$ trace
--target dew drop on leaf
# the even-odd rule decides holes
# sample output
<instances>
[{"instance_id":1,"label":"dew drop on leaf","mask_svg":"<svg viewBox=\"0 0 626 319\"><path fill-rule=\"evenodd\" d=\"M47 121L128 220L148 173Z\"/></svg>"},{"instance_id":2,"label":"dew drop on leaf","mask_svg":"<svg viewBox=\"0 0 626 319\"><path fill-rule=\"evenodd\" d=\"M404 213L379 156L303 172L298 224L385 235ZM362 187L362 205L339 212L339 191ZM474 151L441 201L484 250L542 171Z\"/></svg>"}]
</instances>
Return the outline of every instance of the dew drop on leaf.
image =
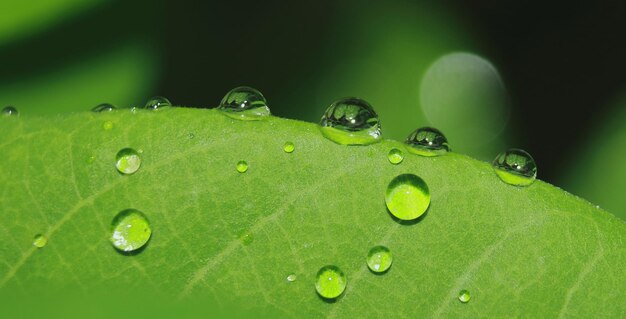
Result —
<instances>
[{"instance_id":1,"label":"dew drop on leaf","mask_svg":"<svg viewBox=\"0 0 626 319\"><path fill-rule=\"evenodd\" d=\"M138 152L131 148L124 148L118 152L116 156L116 160L115 164L117 169L120 173L128 175L136 172L140 168L141 162L141 158Z\"/></svg>"},{"instance_id":2,"label":"dew drop on leaf","mask_svg":"<svg viewBox=\"0 0 626 319\"><path fill-rule=\"evenodd\" d=\"M7 106L2 109L1 113L3 117L16 116L19 114L16 108L12 106Z\"/></svg>"},{"instance_id":3,"label":"dew drop on leaf","mask_svg":"<svg viewBox=\"0 0 626 319\"><path fill-rule=\"evenodd\" d=\"M90 155L87 159L87 161L86 159L87 164L93 164L95 162L96 158L96 156L92 155Z\"/></svg>"},{"instance_id":4,"label":"dew drop on leaf","mask_svg":"<svg viewBox=\"0 0 626 319\"><path fill-rule=\"evenodd\" d=\"M347 283L346 277L342 271L337 267L333 265L328 265L321 268L318 272L316 276L316 280L315 287L319 295L324 298L329 299L333 299L339 297L344 291L346 287Z\"/></svg>"},{"instance_id":5,"label":"dew drop on leaf","mask_svg":"<svg viewBox=\"0 0 626 319\"><path fill-rule=\"evenodd\" d=\"M396 165L402 162L404 157L402 151L396 148L392 148L388 153L388 158L389 162L395 165Z\"/></svg>"},{"instance_id":6,"label":"dew drop on leaf","mask_svg":"<svg viewBox=\"0 0 626 319\"><path fill-rule=\"evenodd\" d=\"M154 110L160 109L164 107L168 107L173 105L171 103L167 98L159 96L155 96L148 100L144 106L145 109L149 109Z\"/></svg>"},{"instance_id":7,"label":"dew drop on leaf","mask_svg":"<svg viewBox=\"0 0 626 319\"><path fill-rule=\"evenodd\" d=\"M266 99L259 91L253 88L245 86L241 86L231 90L225 95L217 108L230 117L241 120L258 120L263 119L271 115Z\"/></svg>"},{"instance_id":8,"label":"dew drop on leaf","mask_svg":"<svg viewBox=\"0 0 626 319\"><path fill-rule=\"evenodd\" d=\"M294 143L290 142L285 142L283 146L283 148L284 152L288 153L292 153L295 149L295 147Z\"/></svg>"},{"instance_id":9,"label":"dew drop on leaf","mask_svg":"<svg viewBox=\"0 0 626 319\"><path fill-rule=\"evenodd\" d=\"M104 112L108 112L112 111L116 109L116 107L111 104L107 103L103 103L96 106L91 109L92 112L99 113Z\"/></svg>"},{"instance_id":10,"label":"dew drop on leaf","mask_svg":"<svg viewBox=\"0 0 626 319\"><path fill-rule=\"evenodd\" d=\"M296 274L292 274L294 273L290 274L286 277L287 282L288 281L289 282L293 282L297 280L297 278Z\"/></svg>"},{"instance_id":11,"label":"dew drop on leaf","mask_svg":"<svg viewBox=\"0 0 626 319\"><path fill-rule=\"evenodd\" d=\"M239 173L244 173L248 170L248 166L247 162L242 160L237 163L236 168Z\"/></svg>"},{"instance_id":12,"label":"dew drop on leaf","mask_svg":"<svg viewBox=\"0 0 626 319\"><path fill-rule=\"evenodd\" d=\"M103 129L106 131L108 131L112 129L113 127L113 123L110 121L105 121L103 124Z\"/></svg>"},{"instance_id":13,"label":"dew drop on leaf","mask_svg":"<svg viewBox=\"0 0 626 319\"><path fill-rule=\"evenodd\" d=\"M471 296L469 291L467 290L461 290L459 293L458 298L462 303L466 303L470 301Z\"/></svg>"},{"instance_id":14,"label":"dew drop on leaf","mask_svg":"<svg viewBox=\"0 0 626 319\"><path fill-rule=\"evenodd\" d=\"M517 186L527 186L531 184L535 181L537 173L537 167L535 162L531 155L524 150L512 148L498 155L493 161L492 165L499 178L506 183Z\"/></svg>"},{"instance_id":15,"label":"dew drop on leaf","mask_svg":"<svg viewBox=\"0 0 626 319\"><path fill-rule=\"evenodd\" d=\"M391 266L393 260L392 255L390 251L387 247L383 246L376 246L371 248L368 254L367 259L367 264L369 269L373 272L378 273L382 273L388 270Z\"/></svg>"},{"instance_id":16,"label":"dew drop on leaf","mask_svg":"<svg viewBox=\"0 0 626 319\"><path fill-rule=\"evenodd\" d=\"M350 145L365 145L374 143L381 140L381 129L378 116L370 104L361 99L355 98L345 98L332 103L325 112L320 121L320 128L323 135L327 138L339 144Z\"/></svg>"},{"instance_id":17,"label":"dew drop on leaf","mask_svg":"<svg viewBox=\"0 0 626 319\"><path fill-rule=\"evenodd\" d=\"M145 215L141 212L135 209L127 209L118 213L114 218L111 224L111 232L110 241L117 250L124 252L131 252L141 248L147 243L151 236L152 232L151 226Z\"/></svg>"},{"instance_id":18,"label":"dew drop on leaf","mask_svg":"<svg viewBox=\"0 0 626 319\"><path fill-rule=\"evenodd\" d=\"M386 205L390 213L397 218L403 220L413 220L421 216L428 209L430 202L430 195L428 187L425 181L421 178L412 174L403 174L394 178L387 187L385 199Z\"/></svg>"},{"instance_id":19,"label":"dew drop on leaf","mask_svg":"<svg viewBox=\"0 0 626 319\"><path fill-rule=\"evenodd\" d=\"M409 147L409 152L423 156L437 156L442 155L450 151L447 139L439 130L429 127L423 127L415 130L408 136L405 142Z\"/></svg>"},{"instance_id":20,"label":"dew drop on leaf","mask_svg":"<svg viewBox=\"0 0 626 319\"><path fill-rule=\"evenodd\" d=\"M244 246L250 245L254 240L254 236L253 235L250 231L246 230L240 233L238 237L239 237L239 239Z\"/></svg>"},{"instance_id":21,"label":"dew drop on leaf","mask_svg":"<svg viewBox=\"0 0 626 319\"><path fill-rule=\"evenodd\" d=\"M42 234L38 234L34 237L33 244L34 246L38 248L43 248L47 243L47 238Z\"/></svg>"}]
</instances>

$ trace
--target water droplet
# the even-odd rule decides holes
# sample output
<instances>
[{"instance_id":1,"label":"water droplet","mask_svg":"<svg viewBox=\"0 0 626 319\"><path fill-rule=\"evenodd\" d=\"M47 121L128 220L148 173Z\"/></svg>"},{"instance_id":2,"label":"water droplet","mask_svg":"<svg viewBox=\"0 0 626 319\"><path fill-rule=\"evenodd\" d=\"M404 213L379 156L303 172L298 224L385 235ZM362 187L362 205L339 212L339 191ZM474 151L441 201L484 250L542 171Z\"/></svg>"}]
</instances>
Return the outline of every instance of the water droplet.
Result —
<instances>
[{"instance_id":1,"label":"water droplet","mask_svg":"<svg viewBox=\"0 0 626 319\"><path fill-rule=\"evenodd\" d=\"M135 209L127 209L118 213L114 218L111 224L111 235L110 240L114 247L120 251L127 252L131 252L141 248L147 243L151 236L152 230L149 222L143 213Z\"/></svg>"},{"instance_id":2,"label":"water droplet","mask_svg":"<svg viewBox=\"0 0 626 319\"><path fill-rule=\"evenodd\" d=\"M424 156L438 156L447 153L450 149L446 137L437 129L429 127L423 127L416 130L409 135L406 140L405 143L409 145L409 151L416 154Z\"/></svg>"},{"instance_id":3,"label":"water droplet","mask_svg":"<svg viewBox=\"0 0 626 319\"><path fill-rule=\"evenodd\" d=\"M167 98L159 96L155 96L148 100L143 108L155 110L163 108L164 107L168 107L173 105L171 103Z\"/></svg>"},{"instance_id":4,"label":"water droplet","mask_svg":"<svg viewBox=\"0 0 626 319\"><path fill-rule=\"evenodd\" d=\"M322 134L327 138L339 144L350 145L365 145L374 143L381 140L381 129L378 116L369 103L361 99L355 98L345 98L332 103L328 108L322 117L320 124Z\"/></svg>"},{"instance_id":5,"label":"water droplet","mask_svg":"<svg viewBox=\"0 0 626 319\"><path fill-rule=\"evenodd\" d=\"M132 174L136 172L140 167L141 163L141 159L138 152L131 148L124 148L117 153L116 158L116 167L119 172L123 174Z\"/></svg>"},{"instance_id":6,"label":"water droplet","mask_svg":"<svg viewBox=\"0 0 626 319\"><path fill-rule=\"evenodd\" d=\"M254 241L254 237L252 233L250 231L246 230L245 230L241 232L238 237L242 244L246 246L250 244Z\"/></svg>"},{"instance_id":7,"label":"water droplet","mask_svg":"<svg viewBox=\"0 0 626 319\"><path fill-rule=\"evenodd\" d=\"M105 103L104 103L96 106L91 109L92 112L100 113L101 112L108 112L112 111L116 109L116 107L111 104Z\"/></svg>"},{"instance_id":8,"label":"water droplet","mask_svg":"<svg viewBox=\"0 0 626 319\"><path fill-rule=\"evenodd\" d=\"M284 143L283 148L284 152L288 153L292 153L295 149L295 147L294 143L290 142L285 142L285 145Z\"/></svg>"},{"instance_id":9,"label":"water droplet","mask_svg":"<svg viewBox=\"0 0 626 319\"><path fill-rule=\"evenodd\" d=\"M509 184L519 186L527 186L531 184L535 181L537 173L537 167L535 162L531 155L525 151L520 149L508 149L508 150L498 155L493 162L492 165L496 173L502 181Z\"/></svg>"},{"instance_id":10,"label":"water droplet","mask_svg":"<svg viewBox=\"0 0 626 319\"><path fill-rule=\"evenodd\" d=\"M247 171L248 170L248 166L247 162L242 160L237 163L236 168L239 173L243 173Z\"/></svg>"},{"instance_id":11,"label":"water droplet","mask_svg":"<svg viewBox=\"0 0 626 319\"><path fill-rule=\"evenodd\" d=\"M96 156L92 155L90 155L87 159L87 161L86 159L87 164L91 164L95 162L96 158Z\"/></svg>"},{"instance_id":12,"label":"water droplet","mask_svg":"<svg viewBox=\"0 0 626 319\"><path fill-rule=\"evenodd\" d=\"M105 121L103 124L103 129L107 131L112 129L113 127L113 123L110 121Z\"/></svg>"},{"instance_id":13,"label":"water droplet","mask_svg":"<svg viewBox=\"0 0 626 319\"><path fill-rule=\"evenodd\" d=\"M3 114L1 115L7 117L10 116L16 116L19 114L16 108L12 106L7 106L3 108L1 112Z\"/></svg>"},{"instance_id":14,"label":"water droplet","mask_svg":"<svg viewBox=\"0 0 626 319\"><path fill-rule=\"evenodd\" d=\"M287 279L288 282L293 282L297 280L297 278L296 274L289 274L286 279Z\"/></svg>"},{"instance_id":15,"label":"water droplet","mask_svg":"<svg viewBox=\"0 0 626 319\"><path fill-rule=\"evenodd\" d=\"M222 111L227 115L233 118L243 120L259 120L265 118L271 114L264 96L257 90L250 87L242 86L233 89L226 94L217 108Z\"/></svg>"},{"instance_id":16,"label":"water droplet","mask_svg":"<svg viewBox=\"0 0 626 319\"><path fill-rule=\"evenodd\" d=\"M402 162L403 160L403 152L400 150L396 148L394 148L390 150L388 154L388 159L390 163L394 164L398 164Z\"/></svg>"},{"instance_id":17,"label":"water droplet","mask_svg":"<svg viewBox=\"0 0 626 319\"><path fill-rule=\"evenodd\" d=\"M38 234L34 237L33 244L34 246L38 248L43 248L47 243L47 238L42 234Z\"/></svg>"},{"instance_id":18,"label":"water droplet","mask_svg":"<svg viewBox=\"0 0 626 319\"><path fill-rule=\"evenodd\" d=\"M459 293L458 298L462 303L466 303L470 301L471 297L470 292L467 290L461 290Z\"/></svg>"},{"instance_id":19,"label":"water droplet","mask_svg":"<svg viewBox=\"0 0 626 319\"><path fill-rule=\"evenodd\" d=\"M390 213L397 218L403 220L412 220L418 218L426 211L430 203L430 195L428 187L425 181L416 175L410 174L403 174L394 178L389 184L387 188L385 197L386 205Z\"/></svg>"},{"instance_id":20,"label":"water droplet","mask_svg":"<svg viewBox=\"0 0 626 319\"><path fill-rule=\"evenodd\" d=\"M391 266L393 260L392 255L390 251L387 247L383 246L374 246L369 252L367 258L367 264L370 270L376 273L382 273L388 270Z\"/></svg>"},{"instance_id":21,"label":"water droplet","mask_svg":"<svg viewBox=\"0 0 626 319\"><path fill-rule=\"evenodd\" d=\"M188 132L188 137L189 139L193 139L195 136L195 134L190 132L189 134Z\"/></svg>"},{"instance_id":22,"label":"water droplet","mask_svg":"<svg viewBox=\"0 0 626 319\"><path fill-rule=\"evenodd\" d=\"M346 287L347 283L346 277L342 271L337 267L333 265L328 265L321 268L317 273L315 287L318 293L321 297L329 299L333 299L339 297L344 291Z\"/></svg>"}]
</instances>

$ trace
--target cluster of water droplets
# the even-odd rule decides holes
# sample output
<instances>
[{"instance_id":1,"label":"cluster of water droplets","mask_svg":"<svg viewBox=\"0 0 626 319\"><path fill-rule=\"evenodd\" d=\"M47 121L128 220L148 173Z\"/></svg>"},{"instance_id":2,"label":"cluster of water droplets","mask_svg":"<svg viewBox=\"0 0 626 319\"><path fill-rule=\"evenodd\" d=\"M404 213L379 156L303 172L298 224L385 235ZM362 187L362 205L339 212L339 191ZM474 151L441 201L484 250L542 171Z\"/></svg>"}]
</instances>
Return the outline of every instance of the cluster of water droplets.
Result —
<instances>
[{"instance_id":1,"label":"cluster of water droplets","mask_svg":"<svg viewBox=\"0 0 626 319\"><path fill-rule=\"evenodd\" d=\"M345 145L368 145L381 141L382 131L378 116L370 104L360 98L343 98L332 103L324 113L319 124L322 135L335 143ZM427 182L416 174L404 173L393 178L387 186L384 196L387 211L396 219L402 221L413 221L423 216L430 206L430 191ZM148 243L152 235L152 227L146 215L137 209L126 209L117 213L112 219L109 240L113 247L121 253L127 254L141 251ZM226 94L217 108L228 117L240 120L261 120L271 115L266 99L258 90L244 86L233 89ZM536 164L530 154L520 149L509 149L496 157L492 165L497 176L506 183L517 186L528 186L535 180L537 172ZM404 143L404 147L409 153L427 157L443 156L451 151L446 138L442 132L432 127L421 127L410 133ZM325 265L318 270L315 282L315 290L324 299L336 299L344 293L348 283L346 274L337 265ZM388 272L393 262L392 251L385 246L379 245L371 248L366 255L365 264L372 273L381 275ZM133 175L140 169L142 163L141 150L126 147L119 150L115 156L114 166L121 175ZM149 99L143 107L130 109L135 113L139 109L156 110L173 106L167 98L157 96ZM401 145L388 150L387 159L392 165L399 165L404 161L405 155ZM244 230L238 236L242 245L247 246L253 243L253 234L248 230ZM103 103L92 108L93 112L100 113L116 111L116 107L111 104ZM48 239L44 234L37 234L33 240L33 245L38 248L46 246ZM236 172L247 173L249 166L244 159L235 164ZM19 115L17 111L12 105L2 109L2 115L6 117ZM293 153L296 147L292 141L285 141L282 147L283 151L288 154ZM470 299L470 292L464 289L459 292L458 298L460 302L467 303ZM286 276L286 282L294 282L298 278L294 272ZM103 126L104 130L112 130L114 122L104 121ZM95 161L95 156L91 155L86 163L90 164ZM192 139L195 135L190 132L188 137Z\"/></svg>"}]
</instances>

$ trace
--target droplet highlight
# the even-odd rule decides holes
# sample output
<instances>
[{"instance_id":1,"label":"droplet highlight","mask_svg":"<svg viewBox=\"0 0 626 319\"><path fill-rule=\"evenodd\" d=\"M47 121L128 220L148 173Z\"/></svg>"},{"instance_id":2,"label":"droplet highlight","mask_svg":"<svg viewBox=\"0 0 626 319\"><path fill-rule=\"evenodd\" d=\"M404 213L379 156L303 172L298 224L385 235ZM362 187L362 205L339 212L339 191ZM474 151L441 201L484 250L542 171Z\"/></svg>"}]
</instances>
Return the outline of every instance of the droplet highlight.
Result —
<instances>
[{"instance_id":1,"label":"droplet highlight","mask_svg":"<svg viewBox=\"0 0 626 319\"><path fill-rule=\"evenodd\" d=\"M259 91L253 88L245 86L241 86L231 90L224 96L217 109L222 111L230 117L241 120L259 120L267 117L271 115L266 99Z\"/></svg>"},{"instance_id":2,"label":"droplet highlight","mask_svg":"<svg viewBox=\"0 0 626 319\"><path fill-rule=\"evenodd\" d=\"M408 136L405 142L409 146L408 150L412 153L424 156L438 156L443 155L450 151L447 139L446 138L441 131L431 127L423 127L415 130Z\"/></svg>"},{"instance_id":3,"label":"droplet highlight","mask_svg":"<svg viewBox=\"0 0 626 319\"><path fill-rule=\"evenodd\" d=\"M367 256L367 263L368 267L372 272L377 273L383 273L387 271L391 267L393 259L391 252L387 247L383 246L376 246L371 248Z\"/></svg>"},{"instance_id":4,"label":"droplet highlight","mask_svg":"<svg viewBox=\"0 0 626 319\"><path fill-rule=\"evenodd\" d=\"M107 103L102 103L92 108L91 111L96 113L109 112L110 112L116 109L116 107L111 104Z\"/></svg>"},{"instance_id":5,"label":"droplet highlight","mask_svg":"<svg viewBox=\"0 0 626 319\"><path fill-rule=\"evenodd\" d=\"M363 100L351 97L338 100L330 105L322 117L320 123L320 128L323 135L327 138L336 143L346 145L367 145L380 141L382 134L378 116L370 104Z\"/></svg>"},{"instance_id":6,"label":"droplet highlight","mask_svg":"<svg viewBox=\"0 0 626 319\"><path fill-rule=\"evenodd\" d=\"M471 297L470 292L467 290L461 290L459 293L458 298L462 303L466 303L470 301Z\"/></svg>"},{"instance_id":7,"label":"droplet highlight","mask_svg":"<svg viewBox=\"0 0 626 319\"><path fill-rule=\"evenodd\" d=\"M117 214L112 221L111 226L111 232L110 241L116 249L122 252L133 252L145 246L150 238L152 233L151 225L145 215L141 211L134 209L126 209Z\"/></svg>"},{"instance_id":8,"label":"droplet highlight","mask_svg":"<svg viewBox=\"0 0 626 319\"><path fill-rule=\"evenodd\" d=\"M421 178L413 174L403 174L394 178L389 184L386 191L385 201L387 208L392 215L401 220L413 220L425 213L429 206L430 202L430 195L428 187L425 181Z\"/></svg>"},{"instance_id":9,"label":"droplet highlight","mask_svg":"<svg viewBox=\"0 0 626 319\"><path fill-rule=\"evenodd\" d=\"M155 96L148 100L144 106L145 109L157 110L165 107L169 107L173 105L172 104L167 98L159 96Z\"/></svg>"},{"instance_id":10,"label":"droplet highlight","mask_svg":"<svg viewBox=\"0 0 626 319\"><path fill-rule=\"evenodd\" d=\"M19 114L16 108L12 106L7 106L2 109L1 113L3 117L15 116L19 115Z\"/></svg>"},{"instance_id":11,"label":"droplet highlight","mask_svg":"<svg viewBox=\"0 0 626 319\"><path fill-rule=\"evenodd\" d=\"M321 268L317 273L315 287L318 294L322 297L328 299L333 299L339 297L343 293L345 289L347 284L347 280L345 274L337 267L333 265L328 265Z\"/></svg>"},{"instance_id":12,"label":"droplet highlight","mask_svg":"<svg viewBox=\"0 0 626 319\"><path fill-rule=\"evenodd\" d=\"M293 282L297 280L297 275L295 274L289 274L286 278L287 281L289 282Z\"/></svg>"},{"instance_id":13,"label":"droplet highlight","mask_svg":"<svg viewBox=\"0 0 626 319\"><path fill-rule=\"evenodd\" d=\"M295 147L294 143L290 142L285 142L283 146L283 151L286 153L292 153L295 149Z\"/></svg>"},{"instance_id":14,"label":"droplet highlight","mask_svg":"<svg viewBox=\"0 0 626 319\"><path fill-rule=\"evenodd\" d=\"M400 164L403 160L404 156L402 151L396 148L394 148L390 150L388 154L388 159L390 163L395 165Z\"/></svg>"},{"instance_id":15,"label":"droplet highlight","mask_svg":"<svg viewBox=\"0 0 626 319\"><path fill-rule=\"evenodd\" d=\"M239 161L236 165L236 168L239 173L244 173L248 170L248 166L247 162L242 160L243 161Z\"/></svg>"},{"instance_id":16,"label":"droplet highlight","mask_svg":"<svg viewBox=\"0 0 626 319\"><path fill-rule=\"evenodd\" d=\"M537 168L535 161L530 154L523 150L512 148L498 155L494 160L492 164L494 170L499 178L506 183L517 186L527 186L532 184L536 180Z\"/></svg>"},{"instance_id":17,"label":"droplet highlight","mask_svg":"<svg viewBox=\"0 0 626 319\"><path fill-rule=\"evenodd\" d=\"M38 248L43 248L47 243L47 237L46 237L42 234L37 234L34 238L33 242L33 246L34 246Z\"/></svg>"},{"instance_id":18,"label":"droplet highlight","mask_svg":"<svg viewBox=\"0 0 626 319\"><path fill-rule=\"evenodd\" d=\"M118 171L123 174L128 175L135 173L139 169L141 165L141 158L138 152L131 148L125 148L121 150L116 154L116 160L115 164Z\"/></svg>"}]
</instances>

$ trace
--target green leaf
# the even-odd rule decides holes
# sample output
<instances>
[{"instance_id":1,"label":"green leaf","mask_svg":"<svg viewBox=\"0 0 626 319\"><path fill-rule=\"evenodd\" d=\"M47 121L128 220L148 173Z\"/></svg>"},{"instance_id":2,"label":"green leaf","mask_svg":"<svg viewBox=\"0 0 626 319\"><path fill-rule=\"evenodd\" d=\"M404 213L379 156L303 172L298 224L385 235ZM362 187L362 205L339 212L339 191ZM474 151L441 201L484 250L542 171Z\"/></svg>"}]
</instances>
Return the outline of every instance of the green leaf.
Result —
<instances>
[{"instance_id":1,"label":"green leaf","mask_svg":"<svg viewBox=\"0 0 626 319\"><path fill-rule=\"evenodd\" d=\"M24 116L0 118L2 164L0 171L0 295L23 295L72 286L84 295L104 291L149 289L169 298L204 300L208 305L237 303L238 308L295 317L367 318L376 317L618 317L626 311L623 299L626 227L618 218L540 180L523 189L500 182L488 164L453 152L439 157L422 157L406 152L400 165L390 165L386 155L393 146L404 150L404 145L391 139L367 146L343 146L325 139L314 124L276 118L259 121L238 121L212 110L170 108L156 111L85 113L45 118ZM385 209L384 195L389 181L403 173L418 174L428 185L432 201L426 214L415 222L396 222ZM121 254L109 243L110 225L117 213L130 207L141 211L151 223L152 236L145 249L135 254ZM336 265L347 275L347 290L336 302L325 302L314 293L315 273L324 265ZM394 260L390 270L381 276L370 273L365 262L369 248L382 244L391 250ZM133 175L122 175L115 169L116 152L129 146L141 152L141 167ZM32 245L35 234L45 234L48 243L41 249ZM471 292L471 301L462 304L456 296L462 288ZM248 171L239 174L235 166L241 159L248 162ZM292 154L282 151L286 141L296 144ZM298 276L294 282L285 280L290 273Z\"/></svg>"}]
</instances>

